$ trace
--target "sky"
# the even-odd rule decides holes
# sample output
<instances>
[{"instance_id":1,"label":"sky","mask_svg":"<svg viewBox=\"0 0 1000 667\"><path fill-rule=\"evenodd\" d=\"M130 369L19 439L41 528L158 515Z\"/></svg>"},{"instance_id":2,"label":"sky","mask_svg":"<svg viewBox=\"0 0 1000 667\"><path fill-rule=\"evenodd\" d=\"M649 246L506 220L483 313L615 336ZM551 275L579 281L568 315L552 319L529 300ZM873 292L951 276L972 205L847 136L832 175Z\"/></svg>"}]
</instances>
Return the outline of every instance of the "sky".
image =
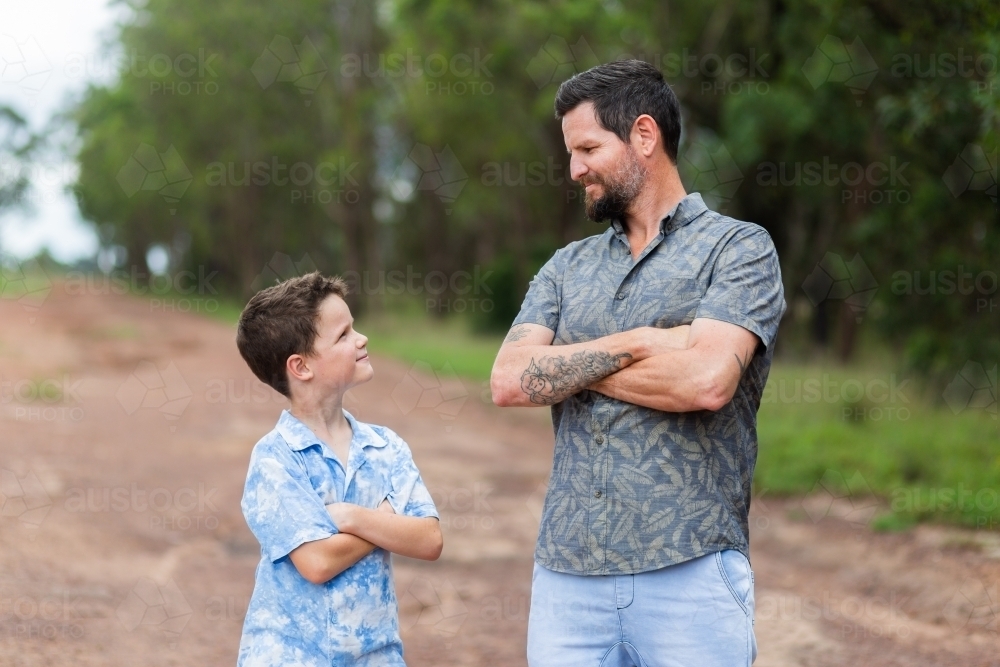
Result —
<instances>
[{"instance_id":1,"label":"sky","mask_svg":"<svg viewBox=\"0 0 1000 667\"><path fill-rule=\"evenodd\" d=\"M113 75L112 62L103 49L122 8L109 6L108 0L0 0L0 105L10 106L29 121L31 128L38 133L50 127L50 118L84 90L87 83L109 81ZM76 167L65 149L52 148L31 169L33 188L28 197L30 210L15 210L0 214L0 252L22 258L33 256L46 247L57 260L69 263L95 254L99 242L91 226L81 219L74 197L63 189L75 180ZM10 165L0 165L0 179L10 175ZM50 136L58 146L59 135L73 136L70 131Z\"/></svg>"}]
</instances>

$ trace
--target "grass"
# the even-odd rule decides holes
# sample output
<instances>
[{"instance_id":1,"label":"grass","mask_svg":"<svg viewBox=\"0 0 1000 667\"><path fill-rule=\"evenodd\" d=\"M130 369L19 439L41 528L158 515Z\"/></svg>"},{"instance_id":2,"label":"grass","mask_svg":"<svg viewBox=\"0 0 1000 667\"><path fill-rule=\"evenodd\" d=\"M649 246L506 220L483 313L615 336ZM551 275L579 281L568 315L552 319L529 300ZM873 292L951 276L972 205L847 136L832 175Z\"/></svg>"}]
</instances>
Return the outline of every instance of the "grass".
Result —
<instances>
[{"instance_id":1,"label":"grass","mask_svg":"<svg viewBox=\"0 0 1000 667\"><path fill-rule=\"evenodd\" d=\"M917 395L916 389L907 385L894 396L881 388L891 383L893 373L851 368L825 369L776 363L773 369L758 416L759 455L755 479L756 486L775 494L796 494L817 491L846 496L858 507L872 494L886 501L886 511L875 519L874 527L888 529L904 528L918 521L933 520L979 528L1000 529L1000 432L997 421L981 410L965 410L956 414ZM794 391L808 380L831 388L825 397L807 402L804 393ZM857 387L868 389L869 397L858 397Z\"/></svg>"},{"instance_id":2,"label":"grass","mask_svg":"<svg viewBox=\"0 0 1000 667\"><path fill-rule=\"evenodd\" d=\"M977 528L1000 529L1000 431L997 420L982 410L967 409L956 414L922 395L917 384L899 372L869 362L863 367L813 366L778 362L773 366L758 416L759 450L754 487L772 496L824 493L845 498L858 507L871 506L874 497L880 499L880 513L871 524L877 529L900 530L922 521L950 523ZM370 337L370 349L408 362L423 361L438 369L447 364L459 375L478 381L487 380L503 334L489 336L477 335L460 319L436 321L414 316L384 315L360 320L356 327Z\"/></svg>"}]
</instances>

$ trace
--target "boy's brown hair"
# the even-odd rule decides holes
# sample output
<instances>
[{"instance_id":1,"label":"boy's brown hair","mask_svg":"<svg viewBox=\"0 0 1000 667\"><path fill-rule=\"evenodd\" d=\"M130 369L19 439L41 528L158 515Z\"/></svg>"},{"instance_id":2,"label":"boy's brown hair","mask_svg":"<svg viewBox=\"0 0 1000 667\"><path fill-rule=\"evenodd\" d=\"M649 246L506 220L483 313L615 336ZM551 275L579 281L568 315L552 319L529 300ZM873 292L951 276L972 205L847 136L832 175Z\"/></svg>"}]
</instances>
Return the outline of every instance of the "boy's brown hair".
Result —
<instances>
[{"instance_id":1,"label":"boy's brown hair","mask_svg":"<svg viewBox=\"0 0 1000 667\"><path fill-rule=\"evenodd\" d=\"M332 294L344 299L348 293L348 284L340 276L326 277L316 271L302 276L289 279L260 291L251 298L241 314L238 324L236 342L241 355L257 378L287 397L292 398L286 372L286 361L292 354L311 354L318 333L316 327L321 303Z\"/></svg>"}]
</instances>

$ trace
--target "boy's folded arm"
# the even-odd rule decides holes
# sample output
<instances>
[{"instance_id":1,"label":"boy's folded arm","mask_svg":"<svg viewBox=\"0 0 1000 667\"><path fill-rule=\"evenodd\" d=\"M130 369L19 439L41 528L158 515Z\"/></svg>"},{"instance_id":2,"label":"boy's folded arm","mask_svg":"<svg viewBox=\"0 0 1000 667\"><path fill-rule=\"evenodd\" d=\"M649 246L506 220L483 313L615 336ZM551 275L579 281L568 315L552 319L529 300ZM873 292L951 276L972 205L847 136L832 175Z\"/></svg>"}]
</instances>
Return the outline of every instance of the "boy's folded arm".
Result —
<instances>
[{"instance_id":1,"label":"boy's folded arm","mask_svg":"<svg viewBox=\"0 0 1000 667\"><path fill-rule=\"evenodd\" d=\"M377 511L348 503L337 503L326 507L341 533L351 534L386 550L404 556L426 560L436 560L440 555L443 545L443 540L438 519L434 517L417 517L398 515L391 511L385 511L389 506L385 500Z\"/></svg>"},{"instance_id":2,"label":"boy's folded arm","mask_svg":"<svg viewBox=\"0 0 1000 667\"><path fill-rule=\"evenodd\" d=\"M303 543L289 554L290 559L300 574L307 580L315 584L323 584L350 567L375 549L377 545L355 535L342 532L323 539Z\"/></svg>"}]
</instances>

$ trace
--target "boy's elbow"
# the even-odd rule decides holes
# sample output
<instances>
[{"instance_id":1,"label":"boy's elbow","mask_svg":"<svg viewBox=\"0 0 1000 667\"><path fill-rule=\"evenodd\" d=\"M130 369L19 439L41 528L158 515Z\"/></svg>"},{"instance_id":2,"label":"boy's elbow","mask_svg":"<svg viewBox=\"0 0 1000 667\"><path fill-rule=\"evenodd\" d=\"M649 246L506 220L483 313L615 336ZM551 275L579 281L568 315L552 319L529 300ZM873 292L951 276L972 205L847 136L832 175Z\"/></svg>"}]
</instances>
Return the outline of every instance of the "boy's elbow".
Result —
<instances>
[{"instance_id":1,"label":"boy's elbow","mask_svg":"<svg viewBox=\"0 0 1000 667\"><path fill-rule=\"evenodd\" d=\"M311 563L296 564L296 568L301 576L309 582L316 585L320 585L324 584L332 578L335 573L330 572L328 568L316 563Z\"/></svg>"},{"instance_id":2,"label":"boy's elbow","mask_svg":"<svg viewBox=\"0 0 1000 667\"><path fill-rule=\"evenodd\" d=\"M424 552L421 556L424 560L435 561L439 559L443 550L443 535L440 529L439 525L435 525L434 529L428 537ZM435 518L435 523L439 522Z\"/></svg>"}]
</instances>

